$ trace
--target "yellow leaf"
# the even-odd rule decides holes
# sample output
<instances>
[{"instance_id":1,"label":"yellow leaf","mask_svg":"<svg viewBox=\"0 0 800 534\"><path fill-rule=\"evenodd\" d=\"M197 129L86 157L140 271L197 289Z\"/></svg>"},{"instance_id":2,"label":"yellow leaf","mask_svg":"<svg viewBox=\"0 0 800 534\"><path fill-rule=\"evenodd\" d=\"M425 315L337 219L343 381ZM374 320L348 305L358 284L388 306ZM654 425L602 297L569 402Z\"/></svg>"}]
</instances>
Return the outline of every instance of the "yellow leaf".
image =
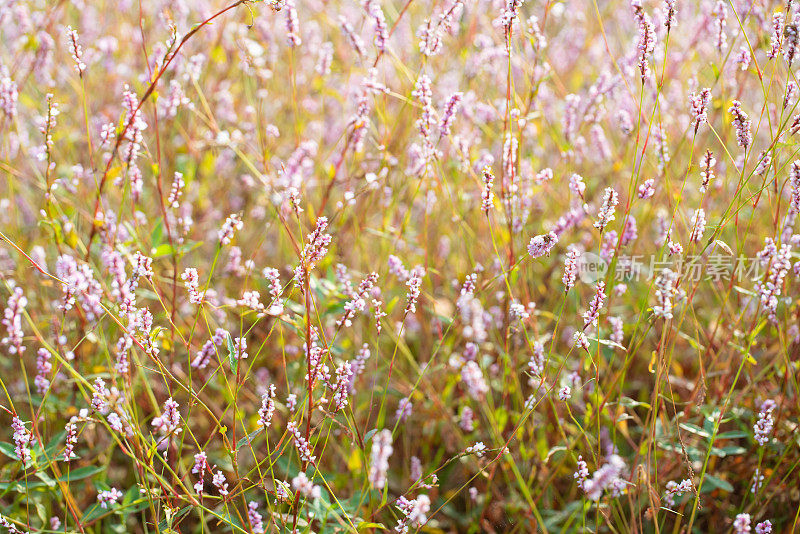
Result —
<instances>
[{"instance_id":1,"label":"yellow leaf","mask_svg":"<svg viewBox=\"0 0 800 534\"><path fill-rule=\"evenodd\" d=\"M360 455L357 449L353 449L350 456L348 460L348 468L352 471L360 471L362 467L362 463Z\"/></svg>"}]
</instances>

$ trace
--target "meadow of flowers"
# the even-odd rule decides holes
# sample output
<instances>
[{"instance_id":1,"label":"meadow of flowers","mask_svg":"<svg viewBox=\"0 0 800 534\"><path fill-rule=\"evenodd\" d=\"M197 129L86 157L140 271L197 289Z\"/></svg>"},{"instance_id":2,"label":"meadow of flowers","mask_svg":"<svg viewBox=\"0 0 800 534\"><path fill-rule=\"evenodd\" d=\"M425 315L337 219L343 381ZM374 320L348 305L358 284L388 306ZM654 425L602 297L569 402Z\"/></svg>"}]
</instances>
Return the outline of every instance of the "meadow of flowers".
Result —
<instances>
[{"instance_id":1,"label":"meadow of flowers","mask_svg":"<svg viewBox=\"0 0 800 534\"><path fill-rule=\"evenodd\" d=\"M0 401L0 532L138 533L531 532L800 532L800 226L800 94L794 61L800 54L800 4L787 0L1 0L0 10Z\"/></svg>"}]
</instances>

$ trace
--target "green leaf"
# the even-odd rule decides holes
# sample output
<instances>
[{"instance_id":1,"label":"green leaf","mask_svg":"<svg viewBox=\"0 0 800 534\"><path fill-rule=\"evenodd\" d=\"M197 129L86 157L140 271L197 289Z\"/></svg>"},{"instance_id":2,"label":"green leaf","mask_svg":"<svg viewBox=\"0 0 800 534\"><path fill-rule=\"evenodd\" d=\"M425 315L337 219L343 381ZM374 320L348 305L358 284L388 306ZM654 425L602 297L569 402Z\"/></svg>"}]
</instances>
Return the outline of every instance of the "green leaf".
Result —
<instances>
[{"instance_id":1,"label":"green leaf","mask_svg":"<svg viewBox=\"0 0 800 534\"><path fill-rule=\"evenodd\" d=\"M157 248L161 244L163 236L163 221L159 220L156 224L151 234L151 239L152 247Z\"/></svg>"},{"instance_id":2,"label":"green leaf","mask_svg":"<svg viewBox=\"0 0 800 534\"><path fill-rule=\"evenodd\" d=\"M378 429L374 429L369 431L365 434L364 439L363 441L365 445L369 440L377 433Z\"/></svg>"},{"instance_id":3,"label":"green leaf","mask_svg":"<svg viewBox=\"0 0 800 534\"><path fill-rule=\"evenodd\" d=\"M620 348L623 352L627 352L627 349L622 345L613 341L605 339L599 339L595 337L590 338L592 341L596 341L603 345L615 348Z\"/></svg>"},{"instance_id":4,"label":"green leaf","mask_svg":"<svg viewBox=\"0 0 800 534\"><path fill-rule=\"evenodd\" d=\"M38 501L34 503L38 517L45 524L48 520L49 516L45 507L41 502Z\"/></svg>"},{"instance_id":5,"label":"green leaf","mask_svg":"<svg viewBox=\"0 0 800 534\"><path fill-rule=\"evenodd\" d=\"M99 466L85 466L68 472L59 477L58 481L65 482L69 481L70 482L87 478L105 470L105 467Z\"/></svg>"},{"instance_id":6,"label":"green leaf","mask_svg":"<svg viewBox=\"0 0 800 534\"><path fill-rule=\"evenodd\" d=\"M48 487L53 488L56 486L56 481L45 472L43 471L39 471L34 475L38 478L48 486Z\"/></svg>"},{"instance_id":7,"label":"green leaf","mask_svg":"<svg viewBox=\"0 0 800 534\"><path fill-rule=\"evenodd\" d=\"M627 397L622 397L618 403L623 406L632 408L641 407L649 410L651 407L649 403L637 401L631 398Z\"/></svg>"},{"instance_id":8,"label":"green leaf","mask_svg":"<svg viewBox=\"0 0 800 534\"><path fill-rule=\"evenodd\" d=\"M19 459L15 451L14 445L4 442L0 442L0 453L5 455L14 460L19 460Z\"/></svg>"},{"instance_id":9,"label":"green leaf","mask_svg":"<svg viewBox=\"0 0 800 534\"><path fill-rule=\"evenodd\" d=\"M566 446L554 446L548 451L545 459L545 463L549 462L552 456L557 453L565 452L568 450Z\"/></svg>"},{"instance_id":10,"label":"green leaf","mask_svg":"<svg viewBox=\"0 0 800 534\"><path fill-rule=\"evenodd\" d=\"M263 428L259 426L260 427L247 435L238 440L236 447L236 450L238 450L251 442L262 432Z\"/></svg>"},{"instance_id":11,"label":"green leaf","mask_svg":"<svg viewBox=\"0 0 800 534\"><path fill-rule=\"evenodd\" d=\"M690 423L680 423L679 427L691 433L695 434L704 438L710 438L711 434L702 428Z\"/></svg>"},{"instance_id":12,"label":"green leaf","mask_svg":"<svg viewBox=\"0 0 800 534\"><path fill-rule=\"evenodd\" d=\"M46 456L52 459L54 457L64 441L66 435L66 431L62 430L53 437L48 443L45 448Z\"/></svg>"},{"instance_id":13,"label":"green leaf","mask_svg":"<svg viewBox=\"0 0 800 534\"><path fill-rule=\"evenodd\" d=\"M192 506L185 506L167 518L160 521L157 526L157 532L161 533L165 533L172 532L172 525L177 521L178 521L191 510Z\"/></svg>"},{"instance_id":14,"label":"green leaf","mask_svg":"<svg viewBox=\"0 0 800 534\"><path fill-rule=\"evenodd\" d=\"M367 529L373 529L388 530L386 526L381 523L367 522L361 521L357 526L357 530L362 531L360 530Z\"/></svg>"},{"instance_id":15,"label":"green leaf","mask_svg":"<svg viewBox=\"0 0 800 534\"><path fill-rule=\"evenodd\" d=\"M30 490L42 488L46 488L47 486L44 482L38 481L32 481L20 481L4 482L0 483L0 491L5 491L9 490L24 494L27 494Z\"/></svg>"},{"instance_id":16,"label":"green leaf","mask_svg":"<svg viewBox=\"0 0 800 534\"><path fill-rule=\"evenodd\" d=\"M733 486L728 482L724 480L709 474L706 474L704 479L705 483L703 485L703 493L712 491L718 489L728 492L733 492L734 490ZM710 487L710 489L706 489Z\"/></svg>"},{"instance_id":17,"label":"green leaf","mask_svg":"<svg viewBox=\"0 0 800 534\"><path fill-rule=\"evenodd\" d=\"M95 503L87 509L81 519L81 522L87 524L97 520L111 513L113 511L111 509L103 508L99 503Z\"/></svg>"},{"instance_id":18,"label":"green leaf","mask_svg":"<svg viewBox=\"0 0 800 534\"><path fill-rule=\"evenodd\" d=\"M152 254L153 258L159 258L167 256L172 255L174 251L174 247L168 243L162 243L153 249Z\"/></svg>"},{"instance_id":19,"label":"green leaf","mask_svg":"<svg viewBox=\"0 0 800 534\"><path fill-rule=\"evenodd\" d=\"M746 438L750 436L749 432L741 431L730 431L718 434L717 439L731 439Z\"/></svg>"}]
</instances>

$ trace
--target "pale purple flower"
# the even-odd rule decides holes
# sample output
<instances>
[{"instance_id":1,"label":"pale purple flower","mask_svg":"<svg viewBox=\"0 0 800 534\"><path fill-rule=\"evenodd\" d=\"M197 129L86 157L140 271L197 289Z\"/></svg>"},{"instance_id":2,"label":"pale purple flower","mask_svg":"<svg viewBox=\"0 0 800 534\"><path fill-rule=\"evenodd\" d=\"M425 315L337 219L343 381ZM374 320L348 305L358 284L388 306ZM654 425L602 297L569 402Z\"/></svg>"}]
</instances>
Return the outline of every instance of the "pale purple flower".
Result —
<instances>
[{"instance_id":1,"label":"pale purple flower","mask_svg":"<svg viewBox=\"0 0 800 534\"><path fill-rule=\"evenodd\" d=\"M389 459L393 452L391 431L387 429L383 429L373 436L369 474L368 478L373 487L379 489L383 489L386 483L386 479L389 466Z\"/></svg>"},{"instance_id":2,"label":"pale purple flower","mask_svg":"<svg viewBox=\"0 0 800 534\"><path fill-rule=\"evenodd\" d=\"M683 255L684 249L681 243L675 241L669 240L667 244L668 249L671 256L673 255L678 256Z\"/></svg>"},{"instance_id":3,"label":"pale purple flower","mask_svg":"<svg viewBox=\"0 0 800 534\"><path fill-rule=\"evenodd\" d=\"M798 48L798 30L795 22L791 24L787 24L784 29L783 50L783 55L790 69L791 67Z\"/></svg>"},{"instance_id":4,"label":"pale purple flower","mask_svg":"<svg viewBox=\"0 0 800 534\"><path fill-rule=\"evenodd\" d=\"M179 404L170 397L164 403L161 415L157 416L152 420L151 425L163 436L167 437L181 433L180 422Z\"/></svg>"},{"instance_id":5,"label":"pale purple flower","mask_svg":"<svg viewBox=\"0 0 800 534\"><path fill-rule=\"evenodd\" d=\"M655 282L655 295L657 304L653 306L653 310L655 317L659 317L670 320L673 316L672 312L673 308L673 301L677 294L677 289L678 275L669 269L663 269L662 273L658 276Z\"/></svg>"},{"instance_id":6,"label":"pale purple flower","mask_svg":"<svg viewBox=\"0 0 800 534\"><path fill-rule=\"evenodd\" d=\"M663 13L663 22L668 34L675 25L676 13L676 0L664 0L664 4L662 9Z\"/></svg>"},{"instance_id":7,"label":"pale purple flower","mask_svg":"<svg viewBox=\"0 0 800 534\"><path fill-rule=\"evenodd\" d=\"M427 514L430 510L430 498L424 494L410 500L403 496L398 499L395 504L403 515L395 529L398 533L405 534L409 532L409 526L419 527L427 522Z\"/></svg>"},{"instance_id":8,"label":"pale purple flower","mask_svg":"<svg viewBox=\"0 0 800 534\"><path fill-rule=\"evenodd\" d=\"M285 22L287 43L290 48L299 47L302 43L302 39L300 34L300 30L297 10L295 4L295 0L284 0L283 3L286 8Z\"/></svg>"},{"instance_id":9,"label":"pale purple flower","mask_svg":"<svg viewBox=\"0 0 800 534\"><path fill-rule=\"evenodd\" d=\"M790 106L797 96L798 92L798 85L795 81L791 80L787 82L783 102L783 108L785 109Z\"/></svg>"},{"instance_id":10,"label":"pale purple flower","mask_svg":"<svg viewBox=\"0 0 800 534\"><path fill-rule=\"evenodd\" d=\"M342 31L349 41L351 45L358 55L363 57L366 53L362 39L355 31L353 27L350 23L344 16L339 16L339 23Z\"/></svg>"},{"instance_id":11,"label":"pale purple flower","mask_svg":"<svg viewBox=\"0 0 800 534\"><path fill-rule=\"evenodd\" d=\"M178 208L180 204L180 199L182 195L185 184L182 173L176 171L174 174L173 180L167 202L167 204L174 208Z\"/></svg>"},{"instance_id":12,"label":"pale purple flower","mask_svg":"<svg viewBox=\"0 0 800 534\"><path fill-rule=\"evenodd\" d=\"M671 481L667 482L664 495L664 499L668 507L672 507L675 506L675 498L680 497L685 493L691 492L693 488L693 482L689 479L685 479L678 483Z\"/></svg>"},{"instance_id":13,"label":"pale purple flower","mask_svg":"<svg viewBox=\"0 0 800 534\"><path fill-rule=\"evenodd\" d=\"M772 162L772 156L768 151L764 150L758 156L757 160L758 162L754 172L757 175L762 176L768 171L769 167Z\"/></svg>"},{"instance_id":14,"label":"pale purple flower","mask_svg":"<svg viewBox=\"0 0 800 534\"><path fill-rule=\"evenodd\" d=\"M291 492L291 487L287 481L275 480L275 504L290 502L292 498Z\"/></svg>"},{"instance_id":15,"label":"pale purple flower","mask_svg":"<svg viewBox=\"0 0 800 534\"><path fill-rule=\"evenodd\" d=\"M784 244L778 249L772 238L765 238L765 248L758 253L758 257L767 268L766 278L757 282L754 289L759 293L760 299L765 311L772 322L777 322L777 316L778 298L782 293L785 278L791 268L791 244Z\"/></svg>"},{"instance_id":16,"label":"pale purple flower","mask_svg":"<svg viewBox=\"0 0 800 534\"><path fill-rule=\"evenodd\" d=\"M246 350L247 346L246 337L237 337L232 339L233 345L233 357L238 361L248 359L249 355Z\"/></svg>"},{"instance_id":17,"label":"pale purple flower","mask_svg":"<svg viewBox=\"0 0 800 534\"><path fill-rule=\"evenodd\" d=\"M582 177L578 174L572 174L569 181L569 187L570 191L578 197L583 199L586 188L585 184Z\"/></svg>"},{"instance_id":18,"label":"pale purple flower","mask_svg":"<svg viewBox=\"0 0 800 534\"><path fill-rule=\"evenodd\" d=\"M637 193L638 198L643 199L648 199L654 196L655 192L655 180L651 178L644 181L638 188Z\"/></svg>"},{"instance_id":19,"label":"pale purple flower","mask_svg":"<svg viewBox=\"0 0 800 534\"><path fill-rule=\"evenodd\" d=\"M313 483L305 474L302 470L297 476L292 479L292 486L295 491L297 491L306 498L315 499L319 498L321 495L321 488Z\"/></svg>"},{"instance_id":20,"label":"pale purple flower","mask_svg":"<svg viewBox=\"0 0 800 534\"><path fill-rule=\"evenodd\" d=\"M371 354L368 344L364 343L354 359L350 363L351 371L352 371L350 379L349 392L351 394L355 393L355 381L364 371L366 367L366 361L370 358Z\"/></svg>"},{"instance_id":21,"label":"pale purple flower","mask_svg":"<svg viewBox=\"0 0 800 534\"><path fill-rule=\"evenodd\" d=\"M617 316L612 316L607 318L612 327L612 332L609 337L612 342L616 343L621 345L624 340L624 322L622 318Z\"/></svg>"},{"instance_id":22,"label":"pale purple flower","mask_svg":"<svg viewBox=\"0 0 800 534\"><path fill-rule=\"evenodd\" d=\"M5 327L8 335L0 340L0 343L7 346L9 354L17 354L21 355L25 350L23 344L24 333L22 329L22 317L27 304L27 298L25 297L21 288L15 287L12 292L7 301L2 321L3 326Z\"/></svg>"},{"instance_id":23,"label":"pale purple flower","mask_svg":"<svg viewBox=\"0 0 800 534\"><path fill-rule=\"evenodd\" d=\"M586 479L583 484L583 489L588 499L595 501L599 501L605 490L611 489L613 494L620 494L620 487L624 488L624 481L621 480L622 473L625 468L625 464L623 459L617 455L612 455L608 458L608 462L598 469L593 475L591 479Z\"/></svg>"},{"instance_id":24,"label":"pale purple flower","mask_svg":"<svg viewBox=\"0 0 800 534\"><path fill-rule=\"evenodd\" d=\"M590 474L587 463L583 460L582 456L578 456L577 465L576 471L574 472L573 476L576 481L577 486L583 491L586 482Z\"/></svg>"},{"instance_id":25,"label":"pale purple flower","mask_svg":"<svg viewBox=\"0 0 800 534\"><path fill-rule=\"evenodd\" d=\"M202 495L204 492L204 483L203 481L205 473L209 466L207 455L204 451L194 454L194 463L191 472L198 475L198 479L193 486L197 495Z\"/></svg>"},{"instance_id":26,"label":"pale purple flower","mask_svg":"<svg viewBox=\"0 0 800 534\"><path fill-rule=\"evenodd\" d=\"M539 341L535 341L533 344L531 357L528 362L529 371L534 379L541 379L544 373L546 361L545 360L545 351L544 344Z\"/></svg>"},{"instance_id":27,"label":"pale purple flower","mask_svg":"<svg viewBox=\"0 0 800 534\"><path fill-rule=\"evenodd\" d=\"M416 305L420 295L421 290L422 278L424 275L424 270L420 267L412 270L411 275L406 284L408 289L407 294L407 304L405 310L405 314L414 313L416 312Z\"/></svg>"},{"instance_id":28,"label":"pale purple flower","mask_svg":"<svg viewBox=\"0 0 800 534\"><path fill-rule=\"evenodd\" d=\"M717 0L716 4L711 13L714 18L714 24L717 31L715 45L720 54L727 46L727 36L725 32L727 13L726 1L722 0Z\"/></svg>"},{"instance_id":29,"label":"pale purple flower","mask_svg":"<svg viewBox=\"0 0 800 534\"><path fill-rule=\"evenodd\" d=\"M709 150L706 150L701 165L701 171L700 175L701 179L701 184L698 191L702 194L706 193L706 192L711 180L715 177L713 168L716 163L713 153Z\"/></svg>"},{"instance_id":30,"label":"pale purple flower","mask_svg":"<svg viewBox=\"0 0 800 534\"><path fill-rule=\"evenodd\" d=\"M288 410L293 414L295 410L297 405L297 398L296 394L292 393L291 393L289 394L288 394L285 400L285 404L286 404Z\"/></svg>"},{"instance_id":31,"label":"pale purple flower","mask_svg":"<svg viewBox=\"0 0 800 534\"><path fill-rule=\"evenodd\" d=\"M181 106L186 106L191 109L193 108L193 104L184 91L179 81L175 79L172 79L169 84L170 90L165 100L164 108L166 116L173 119L177 114L178 110Z\"/></svg>"},{"instance_id":32,"label":"pale purple flower","mask_svg":"<svg viewBox=\"0 0 800 534\"><path fill-rule=\"evenodd\" d=\"M562 279L562 281L565 287L565 291L569 291L574 286L578 276L580 252L574 247L570 247L566 252L564 272Z\"/></svg>"},{"instance_id":33,"label":"pale purple flower","mask_svg":"<svg viewBox=\"0 0 800 534\"><path fill-rule=\"evenodd\" d=\"M348 405L349 401L350 387L353 381L353 373L350 361L345 361L336 368L336 382L331 385L334 390L334 395L332 401L334 410L342 410Z\"/></svg>"},{"instance_id":34,"label":"pale purple flower","mask_svg":"<svg viewBox=\"0 0 800 534\"><path fill-rule=\"evenodd\" d=\"M75 64L74 66L79 75L82 76L86 68L86 65L83 60L83 49L79 42L78 33L71 26L67 26L67 41L70 53Z\"/></svg>"},{"instance_id":35,"label":"pale purple flower","mask_svg":"<svg viewBox=\"0 0 800 534\"><path fill-rule=\"evenodd\" d=\"M777 405L773 400L767 400L762 403L760 410L758 419L754 426L754 436L759 445L764 446L770 439L774 425L774 421L772 414Z\"/></svg>"},{"instance_id":36,"label":"pale purple flower","mask_svg":"<svg viewBox=\"0 0 800 534\"><path fill-rule=\"evenodd\" d=\"M191 364L192 368L203 369L210 363L211 359L217 352L217 347L221 347L227 338L229 333L224 329L218 328L215 332L211 339L207 340L202 347L196 354L194 359L192 360Z\"/></svg>"},{"instance_id":37,"label":"pale purple flower","mask_svg":"<svg viewBox=\"0 0 800 534\"><path fill-rule=\"evenodd\" d=\"M531 239L528 246L528 253L534 258L545 256L549 256L550 252L558 241L558 236L552 231L546 234L536 236Z\"/></svg>"},{"instance_id":38,"label":"pale purple flower","mask_svg":"<svg viewBox=\"0 0 800 534\"><path fill-rule=\"evenodd\" d=\"M232 240L236 231L241 230L243 226L243 222L238 214L230 214L218 232L218 239L222 245L229 244Z\"/></svg>"},{"instance_id":39,"label":"pale purple flower","mask_svg":"<svg viewBox=\"0 0 800 534\"><path fill-rule=\"evenodd\" d=\"M17 114L18 92L18 87L16 83L10 76L8 69L5 65L0 65L0 109L6 117L13 121Z\"/></svg>"},{"instance_id":40,"label":"pale purple flower","mask_svg":"<svg viewBox=\"0 0 800 534\"><path fill-rule=\"evenodd\" d=\"M315 267L318 262L326 255L332 238L330 234L326 233L328 225L328 219L325 217L319 217L316 222L316 228L307 236L307 240L301 255L299 263L294 272L294 280L297 285L302 288L307 272Z\"/></svg>"},{"instance_id":41,"label":"pale purple flower","mask_svg":"<svg viewBox=\"0 0 800 534\"><path fill-rule=\"evenodd\" d=\"M107 388L103 379L98 377L95 380L93 388L93 394L91 404L93 410L104 415L108 413L109 409L108 400L111 394L108 388Z\"/></svg>"},{"instance_id":42,"label":"pale purple flower","mask_svg":"<svg viewBox=\"0 0 800 534\"><path fill-rule=\"evenodd\" d=\"M78 436L77 433L77 418L73 416L66 425L65 429L66 433L65 442L65 446L63 456L63 461L68 462L75 458L74 448L77 443Z\"/></svg>"},{"instance_id":43,"label":"pale purple flower","mask_svg":"<svg viewBox=\"0 0 800 534\"><path fill-rule=\"evenodd\" d=\"M40 395L44 395L50 387L50 382L49 377L53 368L51 361L51 355L49 351L41 347L37 352L36 364L37 372L34 381L37 391Z\"/></svg>"},{"instance_id":44,"label":"pale purple flower","mask_svg":"<svg viewBox=\"0 0 800 534\"><path fill-rule=\"evenodd\" d=\"M489 387L484 378L483 372L478 364L474 361L467 361L461 369L461 378L470 396L476 400L481 400L489 391Z\"/></svg>"},{"instance_id":45,"label":"pale purple flower","mask_svg":"<svg viewBox=\"0 0 800 534\"><path fill-rule=\"evenodd\" d=\"M772 31L770 43L770 48L767 53L767 57L770 59L774 59L778 54L780 52L783 40L784 30L784 14L781 12L774 12L772 19Z\"/></svg>"},{"instance_id":46,"label":"pale purple flower","mask_svg":"<svg viewBox=\"0 0 800 534\"><path fill-rule=\"evenodd\" d=\"M597 221L594 223L594 227L598 229L602 232L615 217L614 212L619 200L617 192L611 187L605 189L603 197L603 203L598 213Z\"/></svg>"},{"instance_id":47,"label":"pale purple flower","mask_svg":"<svg viewBox=\"0 0 800 534\"><path fill-rule=\"evenodd\" d=\"M436 113L432 99L431 78L426 74L422 74L416 81L412 95L419 103L422 109L420 117L416 122L416 127L420 135L422 142L421 155L423 172L430 162L438 153L435 147L435 141L433 135L433 130L436 123Z\"/></svg>"},{"instance_id":48,"label":"pale purple flower","mask_svg":"<svg viewBox=\"0 0 800 534\"><path fill-rule=\"evenodd\" d=\"M584 322L584 329L590 326L596 326L601 310L604 305L606 298L605 290L606 286L605 282L601 280L598 282L595 295L591 302L588 310L583 314Z\"/></svg>"},{"instance_id":49,"label":"pale purple flower","mask_svg":"<svg viewBox=\"0 0 800 534\"><path fill-rule=\"evenodd\" d=\"M751 532L751 515L746 513L742 513L737 515L733 523L734 534L745 534Z\"/></svg>"},{"instance_id":50,"label":"pale purple flower","mask_svg":"<svg viewBox=\"0 0 800 534\"><path fill-rule=\"evenodd\" d=\"M739 65L741 71L745 71L749 69L751 63L752 57L749 48L744 45L740 47L738 54L735 57L735 63Z\"/></svg>"},{"instance_id":51,"label":"pale purple flower","mask_svg":"<svg viewBox=\"0 0 800 534\"><path fill-rule=\"evenodd\" d=\"M731 105L728 111L733 115L733 122L737 135L737 144L746 151L752 142L751 125L751 121L747 114L741 109L741 104L738 100L734 100Z\"/></svg>"},{"instance_id":52,"label":"pale purple flower","mask_svg":"<svg viewBox=\"0 0 800 534\"><path fill-rule=\"evenodd\" d=\"M97 499L100 504L101 508L106 509L118 503L119 499L123 497L123 493L117 489L112 487L110 490L102 491L97 495Z\"/></svg>"},{"instance_id":53,"label":"pale purple flower","mask_svg":"<svg viewBox=\"0 0 800 534\"><path fill-rule=\"evenodd\" d=\"M484 455L487 449L483 442L476 442L475 444L466 448L465 452L468 454L474 454L480 458Z\"/></svg>"},{"instance_id":54,"label":"pale purple flower","mask_svg":"<svg viewBox=\"0 0 800 534\"><path fill-rule=\"evenodd\" d=\"M398 406L395 415L399 422L405 422L408 417L412 414L413 406L408 397L404 397L398 402Z\"/></svg>"},{"instance_id":55,"label":"pale purple flower","mask_svg":"<svg viewBox=\"0 0 800 534\"><path fill-rule=\"evenodd\" d=\"M690 93L689 98L691 115L695 133L696 133L700 126L708 121L707 113L708 104L711 102L711 90L708 88L704 88L698 93Z\"/></svg>"},{"instance_id":56,"label":"pale purple flower","mask_svg":"<svg viewBox=\"0 0 800 534\"><path fill-rule=\"evenodd\" d=\"M364 311L367 307L367 298L378 280L378 274L373 272L364 279L358 286L358 290L351 295L351 299L344 305L344 316L336 322L337 327L344 326L349 328L352 324L352 319L356 316Z\"/></svg>"},{"instance_id":57,"label":"pale purple flower","mask_svg":"<svg viewBox=\"0 0 800 534\"><path fill-rule=\"evenodd\" d=\"M451 126L460 107L463 99L463 92L455 92L446 102L439 127L440 135L443 136L448 136L451 132Z\"/></svg>"},{"instance_id":58,"label":"pale purple flower","mask_svg":"<svg viewBox=\"0 0 800 534\"><path fill-rule=\"evenodd\" d=\"M649 76L650 70L648 62L648 57L654 52L656 39L655 27L649 15L645 13L639 0L632 0L631 4L634 11L634 16L637 21L639 28L639 34L637 46L638 53L637 62L643 83Z\"/></svg>"},{"instance_id":59,"label":"pale purple flower","mask_svg":"<svg viewBox=\"0 0 800 534\"><path fill-rule=\"evenodd\" d=\"M487 215L492 208L494 195L492 191L494 180L494 176L490 167L486 166L483 170L484 186L482 194L482 201L481 208Z\"/></svg>"},{"instance_id":60,"label":"pale purple flower","mask_svg":"<svg viewBox=\"0 0 800 534\"><path fill-rule=\"evenodd\" d=\"M270 384L268 390L262 396L262 401L261 406L258 412L259 418L259 425L265 428L269 427L275 410L275 405L274 400L276 396L276 389L274 384Z\"/></svg>"},{"instance_id":61,"label":"pale purple flower","mask_svg":"<svg viewBox=\"0 0 800 534\"><path fill-rule=\"evenodd\" d=\"M228 484L226 478L224 474L221 470L217 469L217 470L213 472L212 479L212 483L217 489L220 495L224 496L228 495Z\"/></svg>"},{"instance_id":62,"label":"pale purple flower","mask_svg":"<svg viewBox=\"0 0 800 534\"><path fill-rule=\"evenodd\" d=\"M316 456L314 456L308 442L300 433L297 427L297 424L292 421L287 423L287 431L292 435L295 446L302 462L313 464L316 460Z\"/></svg>"},{"instance_id":63,"label":"pale purple flower","mask_svg":"<svg viewBox=\"0 0 800 534\"><path fill-rule=\"evenodd\" d=\"M263 520L261 515L258 511L258 502L250 501L248 505L248 518L253 534L264 534L264 529Z\"/></svg>"},{"instance_id":64,"label":"pale purple flower","mask_svg":"<svg viewBox=\"0 0 800 534\"><path fill-rule=\"evenodd\" d=\"M800 213L800 160L795 160L792 164L790 172L790 203L789 212L795 216Z\"/></svg>"},{"instance_id":65,"label":"pale purple flower","mask_svg":"<svg viewBox=\"0 0 800 534\"><path fill-rule=\"evenodd\" d=\"M26 428L25 424L18 416L14 415L12 418L13 440L15 445L15 453L18 459L22 462L23 466L27 465L32 459L29 446L33 441L33 437L29 430Z\"/></svg>"},{"instance_id":66,"label":"pale purple flower","mask_svg":"<svg viewBox=\"0 0 800 534\"><path fill-rule=\"evenodd\" d=\"M697 242L701 239L706 227L706 222L705 211L701 208L694 211L691 220L691 232L689 238L689 242Z\"/></svg>"},{"instance_id":67,"label":"pale purple flower","mask_svg":"<svg viewBox=\"0 0 800 534\"><path fill-rule=\"evenodd\" d=\"M756 534L771 534L773 531L772 523L768 520L764 520L766 521L761 522L756 525L755 530Z\"/></svg>"},{"instance_id":68,"label":"pale purple flower","mask_svg":"<svg viewBox=\"0 0 800 534\"><path fill-rule=\"evenodd\" d=\"M551 168L544 168L537 173L533 181L538 185L540 185L549 182L553 179L553 172Z\"/></svg>"},{"instance_id":69,"label":"pale purple flower","mask_svg":"<svg viewBox=\"0 0 800 534\"><path fill-rule=\"evenodd\" d=\"M199 290L199 279L197 271L195 268L186 268L181 276L189 295L189 301L193 304L201 304L203 301L203 296Z\"/></svg>"},{"instance_id":70,"label":"pale purple flower","mask_svg":"<svg viewBox=\"0 0 800 534\"><path fill-rule=\"evenodd\" d=\"M377 0L365 0L365 6L370 16L373 20L374 28L374 43L379 52L383 52L386 50L388 38L388 28L383 11L380 6Z\"/></svg>"},{"instance_id":71,"label":"pale purple flower","mask_svg":"<svg viewBox=\"0 0 800 534\"><path fill-rule=\"evenodd\" d=\"M765 476L761 474L759 469L756 468L753 476L751 488L751 493L756 494L759 492L762 487Z\"/></svg>"},{"instance_id":72,"label":"pale purple flower","mask_svg":"<svg viewBox=\"0 0 800 534\"><path fill-rule=\"evenodd\" d=\"M466 406L461 410L459 421L459 427L465 432L472 432L474 429L474 415L473 411L470 407Z\"/></svg>"}]
</instances>

